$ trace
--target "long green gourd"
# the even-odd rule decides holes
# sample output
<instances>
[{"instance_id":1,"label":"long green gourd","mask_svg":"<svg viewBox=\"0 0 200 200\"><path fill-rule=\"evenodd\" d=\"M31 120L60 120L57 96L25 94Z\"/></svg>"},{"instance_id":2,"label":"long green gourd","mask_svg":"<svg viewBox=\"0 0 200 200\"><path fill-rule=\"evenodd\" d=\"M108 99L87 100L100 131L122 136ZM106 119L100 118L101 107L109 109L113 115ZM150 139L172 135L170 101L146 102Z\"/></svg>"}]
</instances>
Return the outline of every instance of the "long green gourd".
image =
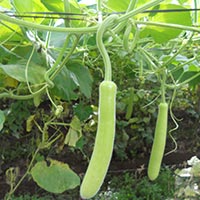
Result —
<instances>
[{"instance_id":1,"label":"long green gourd","mask_svg":"<svg viewBox=\"0 0 200 200\"><path fill-rule=\"evenodd\" d=\"M158 177L160 169L163 156L166 142L167 129L168 117L168 104L166 103L160 103L159 105L159 109L157 118L156 127L155 131L154 140L151 152L150 159L148 167L148 175L149 179L153 181L154 180Z\"/></svg>"},{"instance_id":2,"label":"long green gourd","mask_svg":"<svg viewBox=\"0 0 200 200\"><path fill-rule=\"evenodd\" d=\"M97 132L95 140L94 149L85 175L80 188L80 196L84 199L89 199L96 195L104 181L111 159L113 150L115 134L116 108L116 97L117 87L115 83L111 80L112 72L110 60L102 40L103 34L106 30L106 28L111 27L117 17L116 15L112 15L107 18L100 24L98 29L96 39L97 37L97 46L103 58L104 63L105 67L105 80L100 84L99 89L99 111Z\"/></svg>"},{"instance_id":3,"label":"long green gourd","mask_svg":"<svg viewBox=\"0 0 200 200\"><path fill-rule=\"evenodd\" d=\"M113 150L114 141L115 133L115 104L116 94L117 88L114 82L110 81L104 81L100 84L99 93L100 93L99 100L99 108L98 129L95 141L94 149L92 155L90 162L83 180L80 190L80 194L83 199L88 199L93 197L99 190L103 182L107 172L110 162Z\"/></svg>"}]
</instances>

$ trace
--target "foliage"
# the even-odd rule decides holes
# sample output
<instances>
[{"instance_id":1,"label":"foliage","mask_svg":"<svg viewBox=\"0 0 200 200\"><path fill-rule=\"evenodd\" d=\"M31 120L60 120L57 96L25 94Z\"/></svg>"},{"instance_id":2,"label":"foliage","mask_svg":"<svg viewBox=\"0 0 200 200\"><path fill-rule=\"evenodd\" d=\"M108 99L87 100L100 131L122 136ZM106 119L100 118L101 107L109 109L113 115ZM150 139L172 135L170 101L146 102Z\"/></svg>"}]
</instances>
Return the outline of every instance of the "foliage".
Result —
<instances>
[{"instance_id":1,"label":"foliage","mask_svg":"<svg viewBox=\"0 0 200 200\"><path fill-rule=\"evenodd\" d=\"M32 101L15 101L11 102L10 106L4 110L4 115L6 119L4 125L4 129L2 130L2 134L9 134L17 138L19 138L23 137L23 132L25 124L26 119L30 116L31 112L31 111L34 107L34 106Z\"/></svg>"},{"instance_id":2,"label":"foliage","mask_svg":"<svg viewBox=\"0 0 200 200\"><path fill-rule=\"evenodd\" d=\"M173 197L174 191L174 178L170 169L166 168L167 169L162 169L161 173L158 179L154 182L149 181L147 177L134 178L134 174L130 173L125 173L124 175L113 177L109 183L107 190L107 191L100 193L98 197L94 198L100 200L110 199L115 200L113 199L126 200L130 199L137 200L135 199L140 200L147 199L151 200L162 199L167 199Z\"/></svg>"},{"instance_id":3,"label":"foliage","mask_svg":"<svg viewBox=\"0 0 200 200\"><path fill-rule=\"evenodd\" d=\"M157 12L163 9L180 9L193 8L190 0L165 1L157 0L150 2L146 0L134 1L109 0L104 2L100 1L91 6L79 3L74 0L66 1L68 7L60 0L47 1L29 0L22 4L20 0L2 0L0 4L0 11L7 11L0 14L0 98L1 102L0 119L0 138L10 144L1 145L1 157L5 162L26 156L30 162L25 173L19 183L30 173L39 155L47 156L52 152L56 155L63 151L64 147L81 152L87 161L92 150L97 126L98 85L105 77L106 70L97 45L96 34L100 24L97 18L99 11L103 11L103 20L107 19L107 13L117 12L118 17L115 22L110 25L103 36L103 41L112 64L112 73L113 81L118 85L117 104L117 118L116 137L114 151L114 158L123 160L141 156L148 153L152 142L158 104L162 101L169 103L171 120L170 131L178 128L176 123L177 119L172 112L172 107L180 108L193 116L196 122L199 122L199 106L198 99L200 75L199 64L199 31L198 27L200 18L196 11L172 12ZM65 16L62 21L63 14L57 13L55 19L51 18L53 14L46 18L12 16L11 10L18 13L42 11L47 12L65 12L80 14ZM153 194L148 191L143 191L148 198L155 198L151 195L160 194L160 185L152 185ZM150 183L146 180L142 183L137 182L138 191L148 187ZM10 195L15 192L16 188L11 186ZM196 0L193 6L198 7L198 3ZM138 195L131 190L131 195ZM175 95L179 98L175 102ZM25 141L22 145L20 140ZM192 94L194 98L190 101ZM128 191L128 187L123 189ZM11 152L6 150L10 148ZM158 200L161 196L156 197ZM16 151L12 150L16 147Z\"/></svg>"}]
</instances>

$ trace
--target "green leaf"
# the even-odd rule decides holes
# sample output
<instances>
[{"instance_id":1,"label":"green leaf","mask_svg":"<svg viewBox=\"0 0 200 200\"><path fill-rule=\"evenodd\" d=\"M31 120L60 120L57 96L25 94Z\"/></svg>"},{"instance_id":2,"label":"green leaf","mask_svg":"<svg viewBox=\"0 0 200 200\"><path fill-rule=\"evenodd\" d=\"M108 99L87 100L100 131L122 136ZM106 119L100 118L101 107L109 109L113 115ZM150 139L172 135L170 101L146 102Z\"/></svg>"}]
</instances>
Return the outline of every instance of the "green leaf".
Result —
<instances>
[{"instance_id":1,"label":"green leaf","mask_svg":"<svg viewBox=\"0 0 200 200\"><path fill-rule=\"evenodd\" d=\"M15 41L15 42L20 40L21 38L20 33L21 35L21 29L17 25L6 22L2 22L4 23L0 24L0 40L3 45L4 41L8 42L9 41Z\"/></svg>"},{"instance_id":2,"label":"green leaf","mask_svg":"<svg viewBox=\"0 0 200 200\"><path fill-rule=\"evenodd\" d=\"M6 8L7 9L11 9L12 7L9 0L1 0L0 3L0 7Z\"/></svg>"},{"instance_id":3,"label":"green leaf","mask_svg":"<svg viewBox=\"0 0 200 200\"><path fill-rule=\"evenodd\" d=\"M127 7L128 9L129 1L127 1L123 0L125 1L119 0L108 0L107 4L106 5L111 9L115 11L121 12L122 11L126 11Z\"/></svg>"},{"instance_id":4,"label":"green leaf","mask_svg":"<svg viewBox=\"0 0 200 200\"><path fill-rule=\"evenodd\" d=\"M52 94L61 98L68 101L73 100L77 98L77 94L73 91L77 88L77 85L76 85L71 77L71 73L66 67L64 68L63 68L61 72L55 77L54 81L53 81L55 85L53 89L51 89Z\"/></svg>"},{"instance_id":5,"label":"green leaf","mask_svg":"<svg viewBox=\"0 0 200 200\"><path fill-rule=\"evenodd\" d=\"M81 132L82 128L81 127L81 123L77 116L74 116L70 124L70 127L73 128L73 129L79 131L77 132Z\"/></svg>"},{"instance_id":6,"label":"green leaf","mask_svg":"<svg viewBox=\"0 0 200 200\"><path fill-rule=\"evenodd\" d=\"M19 13L28 12L35 12L39 11L37 12L43 11L43 12L47 11L47 10L44 5L39 1L41 0L27 0L23 1L23 4L21 0L12 0L11 3L16 11ZM26 21L38 22L40 23L45 19L39 18L33 18L29 17L31 18L26 18Z\"/></svg>"},{"instance_id":7,"label":"green leaf","mask_svg":"<svg viewBox=\"0 0 200 200\"><path fill-rule=\"evenodd\" d=\"M6 74L11 77L21 82L25 82L27 81L26 79L25 72L26 66L23 61L22 63L12 64L6 65L0 64L0 69L2 69L5 73ZM45 68L42 67L31 62L28 68L28 82L35 84L40 83L44 80L44 75L46 71Z\"/></svg>"},{"instance_id":8,"label":"green leaf","mask_svg":"<svg viewBox=\"0 0 200 200\"><path fill-rule=\"evenodd\" d=\"M93 112L93 110L91 106L83 105L85 104L81 103L74 106L74 112L77 117L78 115L78 118L82 121L83 121L89 118L89 117Z\"/></svg>"},{"instance_id":9,"label":"green leaf","mask_svg":"<svg viewBox=\"0 0 200 200\"><path fill-rule=\"evenodd\" d=\"M149 36L153 37L154 40L159 43L163 43L168 41L171 39L178 37L182 30L173 28L169 28L156 26L147 25L141 32L141 35L139 36L145 37ZM192 25L191 17L189 12L171 12L164 13L166 12L161 12L152 16L152 14L149 15L151 15L149 20L153 22L169 23L181 25L185 25L189 26ZM164 4L157 7L155 9L167 10L168 9L184 9L184 7L179 5L172 4L168 4L164 5Z\"/></svg>"},{"instance_id":10,"label":"green leaf","mask_svg":"<svg viewBox=\"0 0 200 200\"><path fill-rule=\"evenodd\" d=\"M78 61L72 61L67 64L67 67L63 68L61 72L58 74L54 80L55 86L52 90L52 93L57 96L65 100L72 100L77 98L77 94L73 91L79 87L81 92L88 98L91 96L92 86L92 78L89 71L86 67L82 66L80 62L79 64Z\"/></svg>"},{"instance_id":11,"label":"green leaf","mask_svg":"<svg viewBox=\"0 0 200 200\"><path fill-rule=\"evenodd\" d=\"M0 132L3 128L3 127L5 120L5 116L3 111L1 109L0 111Z\"/></svg>"},{"instance_id":12,"label":"green leaf","mask_svg":"<svg viewBox=\"0 0 200 200\"><path fill-rule=\"evenodd\" d=\"M24 11L28 12L32 12L33 10L33 4L34 6L33 0L29 0L23 1L23 4L21 0L13 0L11 1L14 7L17 11L18 12L26 12Z\"/></svg>"},{"instance_id":13,"label":"green leaf","mask_svg":"<svg viewBox=\"0 0 200 200\"><path fill-rule=\"evenodd\" d=\"M50 0L52 1L46 0L41 0L41 1L44 5L49 11L58 12L64 12L64 4L62 0Z\"/></svg>"},{"instance_id":14,"label":"green leaf","mask_svg":"<svg viewBox=\"0 0 200 200\"><path fill-rule=\"evenodd\" d=\"M27 0L22 3L22 1L20 0L12 0L11 2L14 7L15 8L17 12L28 12L41 11L45 12L43 11L47 11L47 10L43 4L42 4L40 0ZM35 20L34 18L33 20Z\"/></svg>"},{"instance_id":15,"label":"green leaf","mask_svg":"<svg viewBox=\"0 0 200 200\"><path fill-rule=\"evenodd\" d=\"M92 86L92 81L93 81L89 71L87 67L82 66L80 62L72 62L68 64L68 68L70 71L73 79L75 83L79 86L82 93L88 98L92 97L91 96Z\"/></svg>"},{"instance_id":16,"label":"green leaf","mask_svg":"<svg viewBox=\"0 0 200 200\"><path fill-rule=\"evenodd\" d=\"M54 160L50 159L50 166L47 166L47 163L44 161L37 162L33 168L32 167L31 174L32 176L34 181L42 188L49 192L56 193L61 193L67 190L72 189L76 187L80 184L80 179L76 173L71 170L67 164Z\"/></svg>"}]
</instances>

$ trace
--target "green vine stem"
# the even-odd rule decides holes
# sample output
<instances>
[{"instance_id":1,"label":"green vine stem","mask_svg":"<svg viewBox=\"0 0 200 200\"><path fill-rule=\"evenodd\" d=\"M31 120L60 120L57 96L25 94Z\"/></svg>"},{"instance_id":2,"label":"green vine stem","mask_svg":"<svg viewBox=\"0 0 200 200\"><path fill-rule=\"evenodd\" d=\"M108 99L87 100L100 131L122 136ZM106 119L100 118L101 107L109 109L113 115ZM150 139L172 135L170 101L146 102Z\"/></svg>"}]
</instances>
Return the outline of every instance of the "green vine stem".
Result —
<instances>
[{"instance_id":1,"label":"green vine stem","mask_svg":"<svg viewBox=\"0 0 200 200\"><path fill-rule=\"evenodd\" d=\"M194 23L197 24L198 22L198 13L196 9L194 12ZM197 0L194 0L194 8L197 9L198 7L198 5Z\"/></svg>"},{"instance_id":2,"label":"green vine stem","mask_svg":"<svg viewBox=\"0 0 200 200\"><path fill-rule=\"evenodd\" d=\"M19 95L13 94L13 93L12 91L4 92L0 93L0 99L3 98L8 98L18 100L27 100L32 98L42 93L46 89L47 85L44 86L40 89L32 94L23 95Z\"/></svg>"},{"instance_id":3,"label":"green vine stem","mask_svg":"<svg viewBox=\"0 0 200 200\"><path fill-rule=\"evenodd\" d=\"M173 84L165 84L166 87L170 89L179 88L187 84L191 81L198 77L200 77L200 72L198 73L184 81L180 83L177 83L177 82Z\"/></svg>"},{"instance_id":4,"label":"green vine stem","mask_svg":"<svg viewBox=\"0 0 200 200\"><path fill-rule=\"evenodd\" d=\"M170 28L178 29L188 31L200 32L200 29L196 27L181 25L177 24L165 23L159 22L145 21L135 20L135 23L139 25L147 25L156 26Z\"/></svg>"},{"instance_id":5,"label":"green vine stem","mask_svg":"<svg viewBox=\"0 0 200 200\"><path fill-rule=\"evenodd\" d=\"M178 146L176 141L174 137L172 136L172 132L173 132L178 129L179 125L178 126L177 120L172 110L173 105L175 97L176 97L176 93L177 89L176 87L173 92L173 94L170 102L169 109L170 114L171 118L175 125L175 127L171 129L170 129L168 133L172 140L174 144L174 148L168 152L164 154L166 155L165 156L170 154L176 151Z\"/></svg>"},{"instance_id":6,"label":"green vine stem","mask_svg":"<svg viewBox=\"0 0 200 200\"><path fill-rule=\"evenodd\" d=\"M64 10L66 13L70 13L71 11L70 4L69 0L64 0L63 4L64 2ZM70 21L67 19L65 19L65 27L70 27Z\"/></svg>"},{"instance_id":7,"label":"green vine stem","mask_svg":"<svg viewBox=\"0 0 200 200\"><path fill-rule=\"evenodd\" d=\"M127 12L128 12L134 9L138 1L139 0L130 0L129 7L128 5Z\"/></svg>"},{"instance_id":8,"label":"green vine stem","mask_svg":"<svg viewBox=\"0 0 200 200\"><path fill-rule=\"evenodd\" d=\"M164 67L161 75L161 101L162 103L166 103L165 95L166 91L165 92L166 82L166 70Z\"/></svg>"},{"instance_id":9,"label":"green vine stem","mask_svg":"<svg viewBox=\"0 0 200 200\"><path fill-rule=\"evenodd\" d=\"M6 200L12 200L12 196L16 190L26 177L30 172L31 168L36 157L40 149L39 146L35 151L33 155L29 165L26 171L19 181L18 182L13 189L12 188L6 196Z\"/></svg>"},{"instance_id":10,"label":"green vine stem","mask_svg":"<svg viewBox=\"0 0 200 200\"><path fill-rule=\"evenodd\" d=\"M12 18L5 14L0 13L0 20L4 20L11 23L16 24L20 26L26 27L28 28L40 30L47 31L57 32L74 33L93 33L97 31L98 25L92 26L94 27L89 27L73 28L55 27L50 26L46 25L38 24L27 21L21 20L22 19Z\"/></svg>"},{"instance_id":11,"label":"green vine stem","mask_svg":"<svg viewBox=\"0 0 200 200\"><path fill-rule=\"evenodd\" d=\"M103 43L103 35L107 28L112 26L118 17L117 15L111 15L105 19L99 26L99 27L97 31L96 38L97 46L103 58L103 62L105 66L105 75L104 79L109 81L112 80L112 69L110 59L105 47Z\"/></svg>"},{"instance_id":12,"label":"green vine stem","mask_svg":"<svg viewBox=\"0 0 200 200\"><path fill-rule=\"evenodd\" d=\"M68 53L65 57L62 62L59 66L60 67L57 67L55 71L54 71L50 77L50 80L53 80L56 76L63 68L68 61L69 61L70 57L75 50L79 41L80 37L80 35L74 35L76 34L72 35L76 37L75 38L73 42L73 44Z\"/></svg>"},{"instance_id":13,"label":"green vine stem","mask_svg":"<svg viewBox=\"0 0 200 200\"><path fill-rule=\"evenodd\" d=\"M97 3L97 11L99 12L100 11L101 13L102 9L102 0L98 0Z\"/></svg>"},{"instance_id":14,"label":"green vine stem","mask_svg":"<svg viewBox=\"0 0 200 200\"><path fill-rule=\"evenodd\" d=\"M171 56L170 57L163 65L167 66L173 61L175 57L181 53L181 52L188 44L192 39L193 35L193 32L188 39L183 41L182 44L178 50L176 50L176 52Z\"/></svg>"},{"instance_id":15,"label":"green vine stem","mask_svg":"<svg viewBox=\"0 0 200 200\"><path fill-rule=\"evenodd\" d=\"M26 82L28 89L31 94L33 94L33 92L30 85L29 81L28 72L28 68L32 58L35 50L35 46L34 45L30 55L26 64L25 70L25 74Z\"/></svg>"},{"instance_id":16,"label":"green vine stem","mask_svg":"<svg viewBox=\"0 0 200 200\"><path fill-rule=\"evenodd\" d=\"M134 9L135 5L135 3L134 2L130 2L128 9L127 8L126 14L125 14L120 17L119 18L117 22L120 24L114 29L114 33L115 31L116 33L121 31L124 27L125 26L128 19L152 7L157 5L163 1L165 0L157 0L155 1L154 1L147 3L142 6L138 8Z\"/></svg>"},{"instance_id":17,"label":"green vine stem","mask_svg":"<svg viewBox=\"0 0 200 200\"><path fill-rule=\"evenodd\" d=\"M46 90L46 88L50 86L54 86L54 84L52 81L55 77L60 71L69 59L76 47L78 43L80 36L75 35L77 36L76 37L72 47L68 53L67 55L59 66L58 68L57 66L61 60L63 56L65 50L64 47L61 51L61 52L53 66L53 68L50 68L50 70L46 72L44 78L46 82L46 84L41 88L35 92L30 93L32 94L24 95L17 95L12 93L14 92L11 91L0 93L0 99L3 98L7 98L19 100L27 100L32 98L42 93ZM67 45L70 38L67 38L65 44L63 45ZM28 82L28 77L26 77L27 79Z\"/></svg>"},{"instance_id":18,"label":"green vine stem","mask_svg":"<svg viewBox=\"0 0 200 200\"><path fill-rule=\"evenodd\" d=\"M48 70L46 72L44 76L44 78L47 83L49 87L54 87L54 83L51 81L49 77L54 73L52 72L56 72L55 71L62 59L66 50L68 43L69 45L69 39L70 41L71 34L67 35L66 39L60 52L59 55L56 60L52 67Z\"/></svg>"},{"instance_id":19,"label":"green vine stem","mask_svg":"<svg viewBox=\"0 0 200 200\"><path fill-rule=\"evenodd\" d=\"M140 7L130 11L130 13L128 9L128 12L120 17L119 16L118 22L120 22L125 21L134 16L140 13L141 13L146 10L150 8L155 6L164 1L165 0L154 0L156 1L149 2Z\"/></svg>"},{"instance_id":20,"label":"green vine stem","mask_svg":"<svg viewBox=\"0 0 200 200\"><path fill-rule=\"evenodd\" d=\"M139 30L135 24L133 19L129 19L128 23L125 30L123 38L123 45L125 50L129 53L131 53L135 47L138 40L139 34ZM135 33L132 40L130 42L129 37L131 33L133 28L134 28L135 32Z\"/></svg>"},{"instance_id":21,"label":"green vine stem","mask_svg":"<svg viewBox=\"0 0 200 200\"><path fill-rule=\"evenodd\" d=\"M200 56L196 56L192 58L187 60L188 61L181 63L183 64L180 64L174 68L170 70L168 70L168 73L172 73L171 74L181 69L185 66L198 59Z\"/></svg>"},{"instance_id":22,"label":"green vine stem","mask_svg":"<svg viewBox=\"0 0 200 200\"><path fill-rule=\"evenodd\" d=\"M29 28L46 31L72 33L93 33L97 31L98 25L93 26L91 27L71 28L55 27L44 25L38 24L31 22L25 21L20 19L9 17L8 15L1 13L0 14L0 20L4 20L11 23L17 24L17 25ZM138 8L127 13L120 17L116 23L126 22L126 20L133 16L138 14L152 7L157 5L164 0L157 0L147 3L139 8Z\"/></svg>"}]
</instances>

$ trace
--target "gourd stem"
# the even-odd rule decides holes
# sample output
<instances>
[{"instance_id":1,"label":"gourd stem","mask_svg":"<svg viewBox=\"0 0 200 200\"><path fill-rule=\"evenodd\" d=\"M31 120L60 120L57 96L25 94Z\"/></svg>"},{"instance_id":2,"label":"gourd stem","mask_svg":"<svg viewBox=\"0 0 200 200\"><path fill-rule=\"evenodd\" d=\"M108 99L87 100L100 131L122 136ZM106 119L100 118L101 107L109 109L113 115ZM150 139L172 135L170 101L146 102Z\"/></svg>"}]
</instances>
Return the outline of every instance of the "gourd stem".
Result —
<instances>
[{"instance_id":1,"label":"gourd stem","mask_svg":"<svg viewBox=\"0 0 200 200\"><path fill-rule=\"evenodd\" d=\"M107 28L112 26L113 22L119 17L116 15L111 15L105 19L102 23L100 23L98 30L97 29L96 40L97 46L103 58L103 62L105 66L105 75L104 80L108 80L108 81L112 80L112 70L111 65L110 58L103 42L103 35Z\"/></svg>"},{"instance_id":2,"label":"gourd stem","mask_svg":"<svg viewBox=\"0 0 200 200\"><path fill-rule=\"evenodd\" d=\"M4 20L11 23L21 26L34 29L46 31L72 33L94 33L98 29L98 25L97 25L90 27L73 28L69 27L65 28L61 27L55 27L39 24L34 23L15 18L13 18L5 14L1 13L0 14L0 20ZM127 13L120 17L119 18L117 22L118 23L124 22L131 17L140 13L152 7L157 5L164 0L156 0L151 2L150 2L138 8Z\"/></svg>"},{"instance_id":3,"label":"gourd stem","mask_svg":"<svg viewBox=\"0 0 200 200\"><path fill-rule=\"evenodd\" d=\"M166 75L165 69L163 69L162 77L161 84L161 96L162 100L161 98L162 103L166 103L165 94L165 89Z\"/></svg>"},{"instance_id":4,"label":"gourd stem","mask_svg":"<svg viewBox=\"0 0 200 200\"><path fill-rule=\"evenodd\" d=\"M61 71L67 62L69 61L70 57L76 48L79 41L80 37L79 35L73 35L75 36L75 40L67 55L66 55L64 59L60 65L53 73L50 77L51 80L53 80L57 74Z\"/></svg>"}]
</instances>

